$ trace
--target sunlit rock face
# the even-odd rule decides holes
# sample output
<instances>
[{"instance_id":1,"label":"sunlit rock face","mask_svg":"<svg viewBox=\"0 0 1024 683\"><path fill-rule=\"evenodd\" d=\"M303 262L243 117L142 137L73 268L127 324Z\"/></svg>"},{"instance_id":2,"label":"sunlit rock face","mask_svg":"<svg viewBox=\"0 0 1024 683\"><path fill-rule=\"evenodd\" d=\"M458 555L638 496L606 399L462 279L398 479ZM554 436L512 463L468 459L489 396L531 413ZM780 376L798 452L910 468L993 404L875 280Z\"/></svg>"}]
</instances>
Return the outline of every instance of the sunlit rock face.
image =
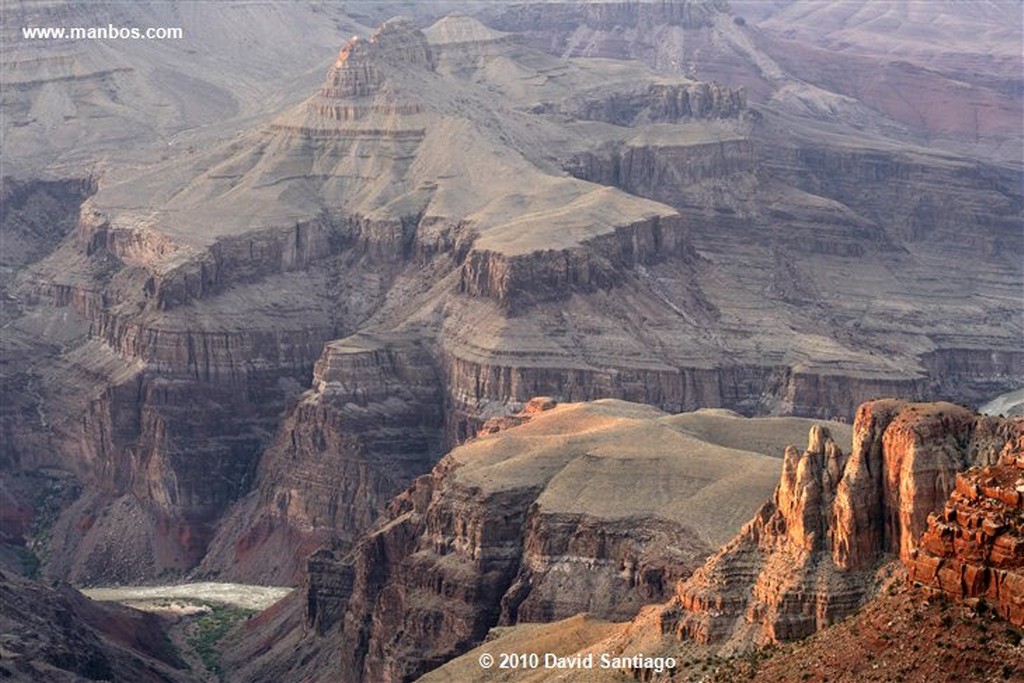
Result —
<instances>
[{"instance_id":1,"label":"sunlit rock face","mask_svg":"<svg viewBox=\"0 0 1024 683\"><path fill-rule=\"evenodd\" d=\"M973 467L957 475L954 490L942 509L929 514L926 528L917 546L908 553L904 561L908 568L911 580L924 586L930 591L975 605L981 602L1005 619L1019 626L1024 624L1024 530L1020 524L1024 494L1024 427L1018 417L1015 439L1011 437L1004 447L997 464Z\"/></svg>"},{"instance_id":2,"label":"sunlit rock face","mask_svg":"<svg viewBox=\"0 0 1024 683\"><path fill-rule=\"evenodd\" d=\"M662 615L662 630L702 642L726 642L739 647L804 637L853 613L878 590L875 572L880 564L895 555L926 579L942 587L934 569L942 564L929 556L941 545L936 516L955 487L966 490L962 473L966 468L995 463L1016 447L1024 424L1019 420L982 417L952 403L920 404L880 399L860 406L854 426L852 452L844 455L824 429L812 428L805 453L787 450L780 482L773 498L738 535L689 579L679 584L677 597ZM989 587L977 588L980 596Z\"/></svg>"},{"instance_id":3,"label":"sunlit rock face","mask_svg":"<svg viewBox=\"0 0 1024 683\"><path fill-rule=\"evenodd\" d=\"M688 575L749 516L777 482L784 446L813 427L823 435L832 428L838 440L849 444L850 427L798 418L747 418L721 410L668 415L648 406L614 400L562 405L547 396L529 401L517 415L489 420L485 433L448 453L431 471L390 502L384 518L352 545L329 544L309 558L301 595L280 618L303 624L292 632L293 641L262 647L272 626L256 625L230 656L239 663L239 677L278 676L287 669L312 677L341 661L364 680L412 679L483 640L492 626L555 621L584 611L604 619L624 621L645 605L663 602L672 594L675 578Z\"/></svg>"}]
</instances>

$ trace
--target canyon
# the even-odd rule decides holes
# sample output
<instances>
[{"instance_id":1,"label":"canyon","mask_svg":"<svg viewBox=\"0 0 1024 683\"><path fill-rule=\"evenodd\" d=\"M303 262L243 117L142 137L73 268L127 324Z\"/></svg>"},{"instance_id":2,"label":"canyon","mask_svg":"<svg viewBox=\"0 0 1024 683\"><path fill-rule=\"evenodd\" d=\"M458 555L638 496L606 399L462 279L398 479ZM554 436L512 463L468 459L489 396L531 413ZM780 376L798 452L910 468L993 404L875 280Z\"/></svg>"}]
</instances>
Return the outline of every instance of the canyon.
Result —
<instances>
[{"instance_id":1,"label":"canyon","mask_svg":"<svg viewBox=\"0 0 1024 683\"><path fill-rule=\"evenodd\" d=\"M852 418L856 405L877 395L979 401L1016 386L1024 372L1016 307L1020 281L1020 168L906 142L885 116L872 114L856 127L811 116L776 100L752 101L747 89L656 72L637 62L554 57L507 32L458 15L421 30L409 19L389 21L370 37L349 40L315 95L224 143L205 145L148 167L110 168L66 204L68 235L16 269L5 287L16 304L8 335L32 350L12 386L32 386L33 400L5 417L11 441L48 439L19 450L50 455L15 469L55 466L75 472L87 490L54 524L48 573L86 584L194 572L244 580L295 581L300 560L270 570L257 560L265 547L299 558L326 538L348 544L373 521L393 495L496 414L511 414L535 394L567 401L620 398L675 412L717 406L744 413ZM680 5L692 8L667 18L673 29L738 44L740 28L716 3Z\"/></svg>"},{"instance_id":2,"label":"canyon","mask_svg":"<svg viewBox=\"0 0 1024 683\"><path fill-rule=\"evenodd\" d=\"M669 416L649 406L612 400L563 405L545 399L530 402L509 429L499 428L455 449L390 503L385 517L350 549L341 544L322 548L310 557L301 590L247 627L250 635L228 656L238 680L293 676L315 680L342 669L366 680L411 680L481 641L492 626L559 620L584 612L603 620L626 621L642 606L668 600L676 577L689 575L755 510L777 479L781 453L788 443L821 426L803 418L749 418L717 409ZM849 426L833 422L838 438L847 445L852 435ZM287 635L279 639L284 624L291 624Z\"/></svg>"},{"instance_id":3,"label":"canyon","mask_svg":"<svg viewBox=\"0 0 1024 683\"><path fill-rule=\"evenodd\" d=\"M955 599L982 597L1016 620L1015 589L977 562L1014 563L1013 502L983 482L1015 476L1003 449L1016 423L973 414L987 400L1011 413L1024 376L1020 35L996 3L922 11L909 4L857 5L674 0L669 2L230 4L201 10L174 3L108 6L44 2L5 5L0 277L0 566L80 586L209 579L300 586L302 594L254 619L261 636L235 644L256 673L280 640L301 648L312 676L324 672L323 642L343 649L362 678L410 679L477 645L490 630L597 615L572 627L614 638L604 622L646 618L631 634L664 632L725 653L825 630L877 598L883 558L899 557L922 588ZM21 25L185 25L184 42L29 41ZM655 452L716 453L744 464L742 481L715 463L668 460ZM392 642L380 637L383 610L411 626ZM730 501L727 512L706 513L712 491ZM971 590L955 588L951 566L974 577ZM680 488L651 493L660 477ZM962 516L980 505L990 518Z\"/></svg>"}]
</instances>

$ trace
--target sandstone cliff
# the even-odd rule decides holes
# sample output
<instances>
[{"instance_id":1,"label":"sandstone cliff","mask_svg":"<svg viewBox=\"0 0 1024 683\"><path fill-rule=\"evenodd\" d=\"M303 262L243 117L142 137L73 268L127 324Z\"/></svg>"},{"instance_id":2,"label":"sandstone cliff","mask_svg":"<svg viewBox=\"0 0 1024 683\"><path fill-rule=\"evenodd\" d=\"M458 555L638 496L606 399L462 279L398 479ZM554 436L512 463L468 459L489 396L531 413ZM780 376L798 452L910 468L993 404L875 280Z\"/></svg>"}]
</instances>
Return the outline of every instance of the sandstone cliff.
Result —
<instances>
[{"instance_id":1,"label":"sandstone cliff","mask_svg":"<svg viewBox=\"0 0 1024 683\"><path fill-rule=\"evenodd\" d=\"M807 450L800 456L793 450L787 451L782 478L772 501L766 504L740 534L689 579L679 584L677 597L663 615L663 630L703 642L728 642L731 648L804 637L852 613L878 588L873 574L880 560L893 553L906 561L917 555L918 539L925 529L929 514L937 510L952 490L958 473L971 465L994 463L1006 444L1017 442L1022 423L979 416L952 404L913 404L883 399L862 405L855 421L853 450L847 457L822 430L812 430Z\"/></svg>"}]
</instances>

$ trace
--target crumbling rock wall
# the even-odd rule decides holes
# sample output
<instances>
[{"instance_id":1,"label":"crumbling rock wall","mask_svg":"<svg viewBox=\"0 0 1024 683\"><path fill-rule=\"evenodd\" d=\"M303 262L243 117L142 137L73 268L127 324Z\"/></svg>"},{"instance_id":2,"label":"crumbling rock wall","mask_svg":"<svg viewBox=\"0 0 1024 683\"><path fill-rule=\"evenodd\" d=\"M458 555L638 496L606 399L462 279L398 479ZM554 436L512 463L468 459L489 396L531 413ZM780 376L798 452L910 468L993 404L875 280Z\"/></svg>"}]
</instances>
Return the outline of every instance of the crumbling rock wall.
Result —
<instances>
[{"instance_id":1,"label":"crumbling rock wall","mask_svg":"<svg viewBox=\"0 0 1024 683\"><path fill-rule=\"evenodd\" d=\"M1019 626L1024 625L1024 505L1024 421L1016 419L1016 438L1007 441L997 464L973 467L957 476L954 491L941 509L928 515L927 527L918 544L904 559L909 572L909 579L924 586L931 591L959 600L976 603L983 601L1002 617Z\"/></svg>"}]
</instances>

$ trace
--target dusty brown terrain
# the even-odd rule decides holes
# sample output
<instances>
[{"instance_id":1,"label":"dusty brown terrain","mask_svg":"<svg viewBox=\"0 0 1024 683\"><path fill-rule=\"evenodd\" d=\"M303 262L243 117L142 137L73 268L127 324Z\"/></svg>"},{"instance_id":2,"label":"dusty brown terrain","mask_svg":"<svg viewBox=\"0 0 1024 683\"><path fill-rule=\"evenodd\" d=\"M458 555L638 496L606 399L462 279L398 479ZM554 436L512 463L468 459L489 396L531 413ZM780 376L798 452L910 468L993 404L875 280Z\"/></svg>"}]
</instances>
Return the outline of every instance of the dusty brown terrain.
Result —
<instances>
[{"instance_id":1,"label":"dusty brown terrain","mask_svg":"<svg viewBox=\"0 0 1024 683\"><path fill-rule=\"evenodd\" d=\"M918 683L976 681L994 682L1024 680L1024 632L988 612L933 598L922 591L905 585L906 574L897 571L880 595L868 602L853 616L800 641L770 646L751 654L723 656L694 644L668 647L656 639L639 639L620 625L579 617L544 625L524 625L496 632L494 639L418 679L424 683L512 681L711 681L727 683L738 681L788 682L865 681ZM483 653L546 652L563 655L589 651L610 654L641 652L653 656L673 656L678 664L672 676L647 675L622 669L577 671L536 670L486 671L478 663Z\"/></svg>"},{"instance_id":2,"label":"dusty brown terrain","mask_svg":"<svg viewBox=\"0 0 1024 683\"><path fill-rule=\"evenodd\" d=\"M901 576L891 588L866 604L856 615L803 641L769 648L760 655L719 664L709 680L726 682L740 680L773 681L903 681L907 683L1024 680L1024 648L1021 630L983 608L979 610L932 597L919 589L906 587Z\"/></svg>"}]
</instances>

